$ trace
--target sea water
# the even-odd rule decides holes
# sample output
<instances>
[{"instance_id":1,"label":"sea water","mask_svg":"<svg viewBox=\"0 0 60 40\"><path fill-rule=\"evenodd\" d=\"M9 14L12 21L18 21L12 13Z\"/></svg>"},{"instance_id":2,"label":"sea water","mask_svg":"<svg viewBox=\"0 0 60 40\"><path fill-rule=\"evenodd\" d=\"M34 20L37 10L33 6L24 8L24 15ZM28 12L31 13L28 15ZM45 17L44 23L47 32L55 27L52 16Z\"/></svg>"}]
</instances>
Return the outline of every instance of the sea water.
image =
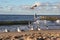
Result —
<instances>
[{"instance_id":1,"label":"sea water","mask_svg":"<svg viewBox=\"0 0 60 40\"><path fill-rule=\"evenodd\" d=\"M24 21L29 20L27 21L31 20L29 21L34 21L34 15L0 15L0 21L17 21L26 20ZM0 32L2 32L6 29L10 31L17 31L18 26L20 30L27 30L31 29L27 26L29 25L1 25L0 28ZM56 25L56 23L51 22L46 24L48 24L48 29L60 29L60 25ZM40 24L42 25L38 26L42 29L47 29L47 27L43 25L43 23ZM45 15L47 16L51 16L51 17L55 16L60 18L60 16L58 15ZM43 15L37 15L37 17L41 16ZM35 29L37 26L34 26ZM54 25L51 25L52 24Z\"/></svg>"}]
</instances>

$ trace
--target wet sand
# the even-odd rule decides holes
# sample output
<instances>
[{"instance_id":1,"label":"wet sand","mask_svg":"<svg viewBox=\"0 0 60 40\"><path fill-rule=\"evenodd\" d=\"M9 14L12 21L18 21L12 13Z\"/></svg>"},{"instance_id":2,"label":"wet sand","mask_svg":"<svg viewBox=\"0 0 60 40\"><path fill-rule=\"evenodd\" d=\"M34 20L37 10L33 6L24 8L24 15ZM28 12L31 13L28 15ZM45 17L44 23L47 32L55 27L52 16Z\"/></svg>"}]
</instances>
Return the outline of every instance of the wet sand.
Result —
<instances>
[{"instance_id":1,"label":"wet sand","mask_svg":"<svg viewBox=\"0 0 60 40\"><path fill-rule=\"evenodd\" d=\"M37 38L41 38L41 37L45 38L50 37L60 37L60 30L45 30L35 31L31 30L33 31L26 31L22 32L24 31L20 32L0 32L0 40L28 40L32 39L33 40L37 40Z\"/></svg>"}]
</instances>

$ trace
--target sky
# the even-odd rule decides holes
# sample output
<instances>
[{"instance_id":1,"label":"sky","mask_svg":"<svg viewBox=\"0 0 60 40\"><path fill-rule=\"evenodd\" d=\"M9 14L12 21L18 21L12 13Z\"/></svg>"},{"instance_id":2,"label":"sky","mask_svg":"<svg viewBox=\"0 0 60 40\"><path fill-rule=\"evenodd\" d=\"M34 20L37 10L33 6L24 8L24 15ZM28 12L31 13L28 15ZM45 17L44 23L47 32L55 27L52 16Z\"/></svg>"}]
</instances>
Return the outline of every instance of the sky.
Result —
<instances>
[{"instance_id":1,"label":"sky","mask_svg":"<svg viewBox=\"0 0 60 40\"><path fill-rule=\"evenodd\" d=\"M0 0L0 5L1 7L0 7L0 14L2 14L1 12L2 10L2 12L5 10L5 11L7 11L7 8L6 8L7 6L14 6L16 7L21 5L33 5L35 2L45 3L48 2L48 3L57 3L57 2L60 2L60 0ZM14 14L14 13L7 13L7 14ZM24 14L24 13L18 13L18 14ZM60 15L59 13L56 14L55 12L55 15L59 14ZM3 14L6 14L6 13L3 13ZM29 13L29 14L32 14L32 13ZM17 11L18 9L16 9ZM49 12L48 14L50 14ZM28 14L28 13L25 13ZM2 8L2 7L4 7ZM4 8L4 9L3 8ZM3 9L3 10L2 9ZM15 13L16 14L16 13ZM45 13L44 13L45 14ZM54 13L53 13L54 14Z\"/></svg>"},{"instance_id":2,"label":"sky","mask_svg":"<svg viewBox=\"0 0 60 40\"><path fill-rule=\"evenodd\" d=\"M7 5L28 5L29 4L30 5L34 3L35 2L42 2L40 3L49 2L51 3L60 2L60 0L0 0L0 5L4 6Z\"/></svg>"}]
</instances>

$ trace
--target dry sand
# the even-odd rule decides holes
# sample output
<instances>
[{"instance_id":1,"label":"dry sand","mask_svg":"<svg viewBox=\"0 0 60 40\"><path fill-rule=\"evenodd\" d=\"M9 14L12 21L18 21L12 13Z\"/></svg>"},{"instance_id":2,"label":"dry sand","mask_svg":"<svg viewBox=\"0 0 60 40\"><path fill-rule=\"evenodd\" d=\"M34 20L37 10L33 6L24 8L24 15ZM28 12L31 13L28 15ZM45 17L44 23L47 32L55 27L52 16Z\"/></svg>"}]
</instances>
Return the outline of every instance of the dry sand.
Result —
<instances>
[{"instance_id":1,"label":"dry sand","mask_svg":"<svg viewBox=\"0 0 60 40\"><path fill-rule=\"evenodd\" d=\"M37 38L41 38L41 37L45 38L50 37L60 37L60 30L42 30L38 31L31 31L19 32L1 32L0 35L0 40L37 40Z\"/></svg>"}]
</instances>

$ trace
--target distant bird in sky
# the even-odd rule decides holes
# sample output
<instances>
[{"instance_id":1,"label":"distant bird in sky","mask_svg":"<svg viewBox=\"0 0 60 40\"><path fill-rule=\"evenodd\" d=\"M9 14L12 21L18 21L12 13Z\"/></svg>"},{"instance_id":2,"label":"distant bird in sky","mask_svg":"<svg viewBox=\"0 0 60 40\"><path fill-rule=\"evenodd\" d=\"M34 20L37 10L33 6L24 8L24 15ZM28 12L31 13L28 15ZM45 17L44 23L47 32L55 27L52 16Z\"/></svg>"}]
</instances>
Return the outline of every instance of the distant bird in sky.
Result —
<instances>
[{"instance_id":1,"label":"distant bird in sky","mask_svg":"<svg viewBox=\"0 0 60 40\"><path fill-rule=\"evenodd\" d=\"M39 6L42 5L38 2L37 2L29 9L34 9L34 8Z\"/></svg>"}]
</instances>

